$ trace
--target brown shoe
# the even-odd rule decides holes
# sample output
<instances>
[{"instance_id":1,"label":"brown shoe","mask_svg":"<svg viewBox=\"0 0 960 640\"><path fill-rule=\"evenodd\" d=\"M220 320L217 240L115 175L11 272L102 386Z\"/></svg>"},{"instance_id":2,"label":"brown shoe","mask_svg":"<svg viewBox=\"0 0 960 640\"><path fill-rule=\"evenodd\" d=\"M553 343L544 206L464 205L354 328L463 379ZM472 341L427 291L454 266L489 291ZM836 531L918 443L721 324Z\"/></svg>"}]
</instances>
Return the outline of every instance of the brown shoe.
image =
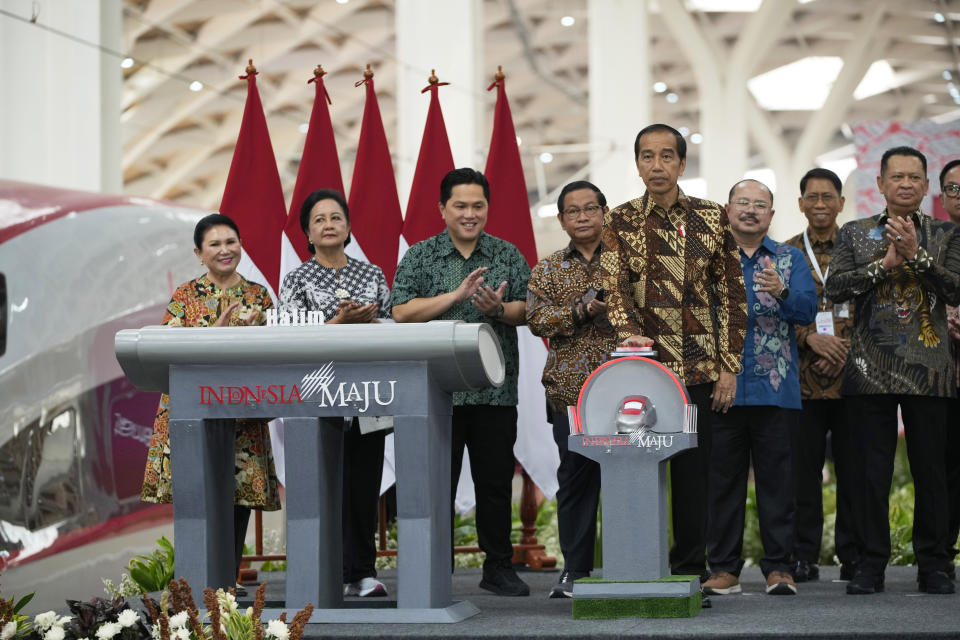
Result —
<instances>
[{"instance_id":1,"label":"brown shoe","mask_svg":"<svg viewBox=\"0 0 960 640\"><path fill-rule=\"evenodd\" d=\"M707 581L702 584L702 590L704 594L711 595L724 595L742 592L741 587L737 576L725 571L716 571L711 574Z\"/></svg>"},{"instance_id":2,"label":"brown shoe","mask_svg":"<svg viewBox=\"0 0 960 640\"><path fill-rule=\"evenodd\" d=\"M767 577L766 593L772 595L794 595L798 592L793 578L788 572L776 571L771 571Z\"/></svg>"}]
</instances>

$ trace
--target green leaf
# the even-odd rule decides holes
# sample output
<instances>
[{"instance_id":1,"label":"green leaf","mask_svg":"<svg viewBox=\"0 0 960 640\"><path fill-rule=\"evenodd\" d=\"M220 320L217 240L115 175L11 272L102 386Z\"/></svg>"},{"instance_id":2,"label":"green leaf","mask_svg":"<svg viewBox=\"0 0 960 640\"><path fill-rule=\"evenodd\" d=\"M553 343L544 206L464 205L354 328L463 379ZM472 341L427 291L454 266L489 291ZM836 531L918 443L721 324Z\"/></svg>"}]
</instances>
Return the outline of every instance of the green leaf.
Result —
<instances>
[{"instance_id":1,"label":"green leaf","mask_svg":"<svg viewBox=\"0 0 960 640\"><path fill-rule=\"evenodd\" d=\"M31 601L35 594L31 593L24 596L14 605L13 609L13 613L17 613L27 604Z\"/></svg>"}]
</instances>

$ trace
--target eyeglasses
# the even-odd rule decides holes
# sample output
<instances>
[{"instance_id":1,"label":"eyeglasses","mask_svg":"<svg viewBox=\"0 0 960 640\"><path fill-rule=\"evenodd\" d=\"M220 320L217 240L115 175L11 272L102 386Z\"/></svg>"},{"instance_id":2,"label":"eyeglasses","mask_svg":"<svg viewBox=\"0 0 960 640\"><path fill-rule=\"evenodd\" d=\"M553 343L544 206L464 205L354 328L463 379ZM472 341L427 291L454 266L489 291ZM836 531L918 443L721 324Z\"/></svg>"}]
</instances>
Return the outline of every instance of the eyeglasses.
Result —
<instances>
[{"instance_id":1,"label":"eyeglasses","mask_svg":"<svg viewBox=\"0 0 960 640\"><path fill-rule=\"evenodd\" d=\"M956 184L947 184L942 189L943 194L950 198L957 198L960 193L960 185Z\"/></svg>"},{"instance_id":2,"label":"eyeglasses","mask_svg":"<svg viewBox=\"0 0 960 640\"><path fill-rule=\"evenodd\" d=\"M837 198L834 194L828 193L819 194L815 193L810 193L803 196L803 201L810 205L814 205L821 200L826 205L830 205L836 202Z\"/></svg>"},{"instance_id":3,"label":"eyeglasses","mask_svg":"<svg viewBox=\"0 0 960 640\"><path fill-rule=\"evenodd\" d=\"M741 207L747 207L752 205L755 210L760 212L764 212L768 209L770 205L763 201L751 201L745 198L741 198L736 200L731 203Z\"/></svg>"},{"instance_id":4,"label":"eyeglasses","mask_svg":"<svg viewBox=\"0 0 960 640\"><path fill-rule=\"evenodd\" d=\"M593 203L581 209L576 207L573 207L566 209L562 212L565 219L570 220L574 220L578 218L581 213L585 213L589 218L596 218L603 214L602 207Z\"/></svg>"}]
</instances>

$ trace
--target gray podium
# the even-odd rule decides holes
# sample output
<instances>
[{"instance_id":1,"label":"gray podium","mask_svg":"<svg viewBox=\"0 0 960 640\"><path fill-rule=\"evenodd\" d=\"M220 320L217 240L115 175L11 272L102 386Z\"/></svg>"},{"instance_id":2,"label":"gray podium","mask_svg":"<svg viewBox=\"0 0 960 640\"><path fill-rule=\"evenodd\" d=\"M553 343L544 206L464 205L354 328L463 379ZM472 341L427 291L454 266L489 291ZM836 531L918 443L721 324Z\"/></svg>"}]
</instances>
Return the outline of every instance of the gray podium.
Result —
<instances>
[{"instance_id":1,"label":"gray podium","mask_svg":"<svg viewBox=\"0 0 960 640\"><path fill-rule=\"evenodd\" d=\"M490 326L457 322L432 322L421 324L404 324L197 328L149 327L118 332L115 342L116 356L128 378L141 390L169 392L177 575L188 580L196 594L205 587L227 587L234 584L233 550L234 434L232 418L284 418L287 492L287 565L285 609L264 610L265 620L288 610L288 618L309 602L315 606L310 622L456 622L479 612L469 601L452 601L450 424L453 392L503 384L505 375L503 354ZM396 608L343 601L341 520L343 423L345 416L394 416L399 546Z\"/></svg>"},{"instance_id":2,"label":"gray podium","mask_svg":"<svg viewBox=\"0 0 960 640\"><path fill-rule=\"evenodd\" d=\"M699 578L680 580L671 577L668 560L666 461L670 458L697 445L696 405L692 404L685 388L668 368L653 359L632 356L614 359L597 368L584 384L572 421L574 433L569 436L569 449L599 463L601 471L602 503L603 581L575 582L573 598L603 599L689 597L699 592Z\"/></svg>"}]
</instances>

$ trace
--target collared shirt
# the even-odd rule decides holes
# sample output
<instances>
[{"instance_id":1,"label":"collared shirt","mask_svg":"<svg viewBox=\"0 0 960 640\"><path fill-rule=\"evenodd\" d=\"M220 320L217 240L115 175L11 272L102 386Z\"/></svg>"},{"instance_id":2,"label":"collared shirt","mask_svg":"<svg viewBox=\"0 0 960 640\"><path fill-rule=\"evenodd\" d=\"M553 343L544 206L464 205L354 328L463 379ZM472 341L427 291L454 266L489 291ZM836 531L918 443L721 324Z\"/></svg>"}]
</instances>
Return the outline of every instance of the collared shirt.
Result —
<instances>
[{"instance_id":1,"label":"collared shirt","mask_svg":"<svg viewBox=\"0 0 960 640\"><path fill-rule=\"evenodd\" d=\"M744 284L736 246L724 208L713 202L684 195L681 191L677 202L666 211L654 202L649 193L616 207L607 214L602 239L608 249L601 257L604 287L608 296L608 318L622 340L634 334L653 338L661 362L672 369L686 385L714 382L721 372L739 373L747 319Z\"/></svg>"},{"instance_id":2,"label":"collared shirt","mask_svg":"<svg viewBox=\"0 0 960 640\"><path fill-rule=\"evenodd\" d=\"M826 375L818 371L812 364L821 357L808 346L806 340L809 335L817 333L816 322L809 324L796 326L796 334L799 353L799 373L802 399L841 399L842 371L835 376ZM814 277L819 312L830 312L833 322L834 336L849 340L853 308L851 303L835 304L825 297L822 283L817 275L806 249L804 234L800 233L785 243L803 251ZM808 239L821 273L828 277L832 253L840 229L835 228L833 234L826 240L817 239L808 229Z\"/></svg>"},{"instance_id":3,"label":"collared shirt","mask_svg":"<svg viewBox=\"0 0 960 640\"><path fill-rule=\"evenodd\" d=\"M934 219L918 211L911 216L921 245L915 257L888 271L881 264L890 244L885 235L888 213L884 213L846 223L840 230L825 290L827 297L837 303L853 299L855 307L849 354L843 382L843 394L898 394L943 397L956 397L953 360L950 355L945 305L960 303L960 234L953 223Z\"/></svg>"},{"instance_id":4,"label":"collared shirt","mask_svg":"<svg viewBox=\"0 0 960 640\"><path fill-rule=\"evenodd\" d=\"M616 334L604 313L591 319L586 313L586 307L602 288L600 262L603 245L599 244L589 261L571 243L566 248L558 251L543 259L533 268L528 285L526 308L527 321L532 334L549 339L549 349L542 379L547 395L554 407L559 410L576 404L580 390L590 373L606 360L617 345Z\"/></svg>"},{"instance_id":5,"label":"collared shirt","mask_svg":"<svg viewBox=\"0 0 960 640\"><path fill-rule=\"evenodd\" d=\"M406 252L397 268L392 294L392 306L401 305L413 299L434 297L455 290L470 273L480 267L488 267L483 283L495 289L504 281L508 283L503 298L504 302L524 301L531 269L517 248L509 242L481 232L474 250L467 259L454 246L447 229L439 234L417 243ZM502 386L467 392L454 392L453 399L455 405L489 405L512 406L517 405L518 353L517 331L515 327L485 315L473 306L468 299L455 305L436 318L440 320L461 320L472 323L489 323L499 339L505 360L506 377Z\"/></svg>"},{"instance_id":6,"label":"collared shirt","mask_svg":"<svg viewBox=\"0 0 960 640\"><path fill-rule=\"evenodd\" d=\"M766 236L751 257L739 250L746 291L748 314L747 334L743 357L743 370L738 378L734 406L776 406L788 409L801 409L801 399L798 369L798 353L794 325L807 324L814 320L817 308L816 288L811 271L802 252L792 246L776 242ZM779 300L768 293L759 291L760 285L755 278L765 267L768 259L790 291L785 300Z\"/></svg>"}]
</instances>

